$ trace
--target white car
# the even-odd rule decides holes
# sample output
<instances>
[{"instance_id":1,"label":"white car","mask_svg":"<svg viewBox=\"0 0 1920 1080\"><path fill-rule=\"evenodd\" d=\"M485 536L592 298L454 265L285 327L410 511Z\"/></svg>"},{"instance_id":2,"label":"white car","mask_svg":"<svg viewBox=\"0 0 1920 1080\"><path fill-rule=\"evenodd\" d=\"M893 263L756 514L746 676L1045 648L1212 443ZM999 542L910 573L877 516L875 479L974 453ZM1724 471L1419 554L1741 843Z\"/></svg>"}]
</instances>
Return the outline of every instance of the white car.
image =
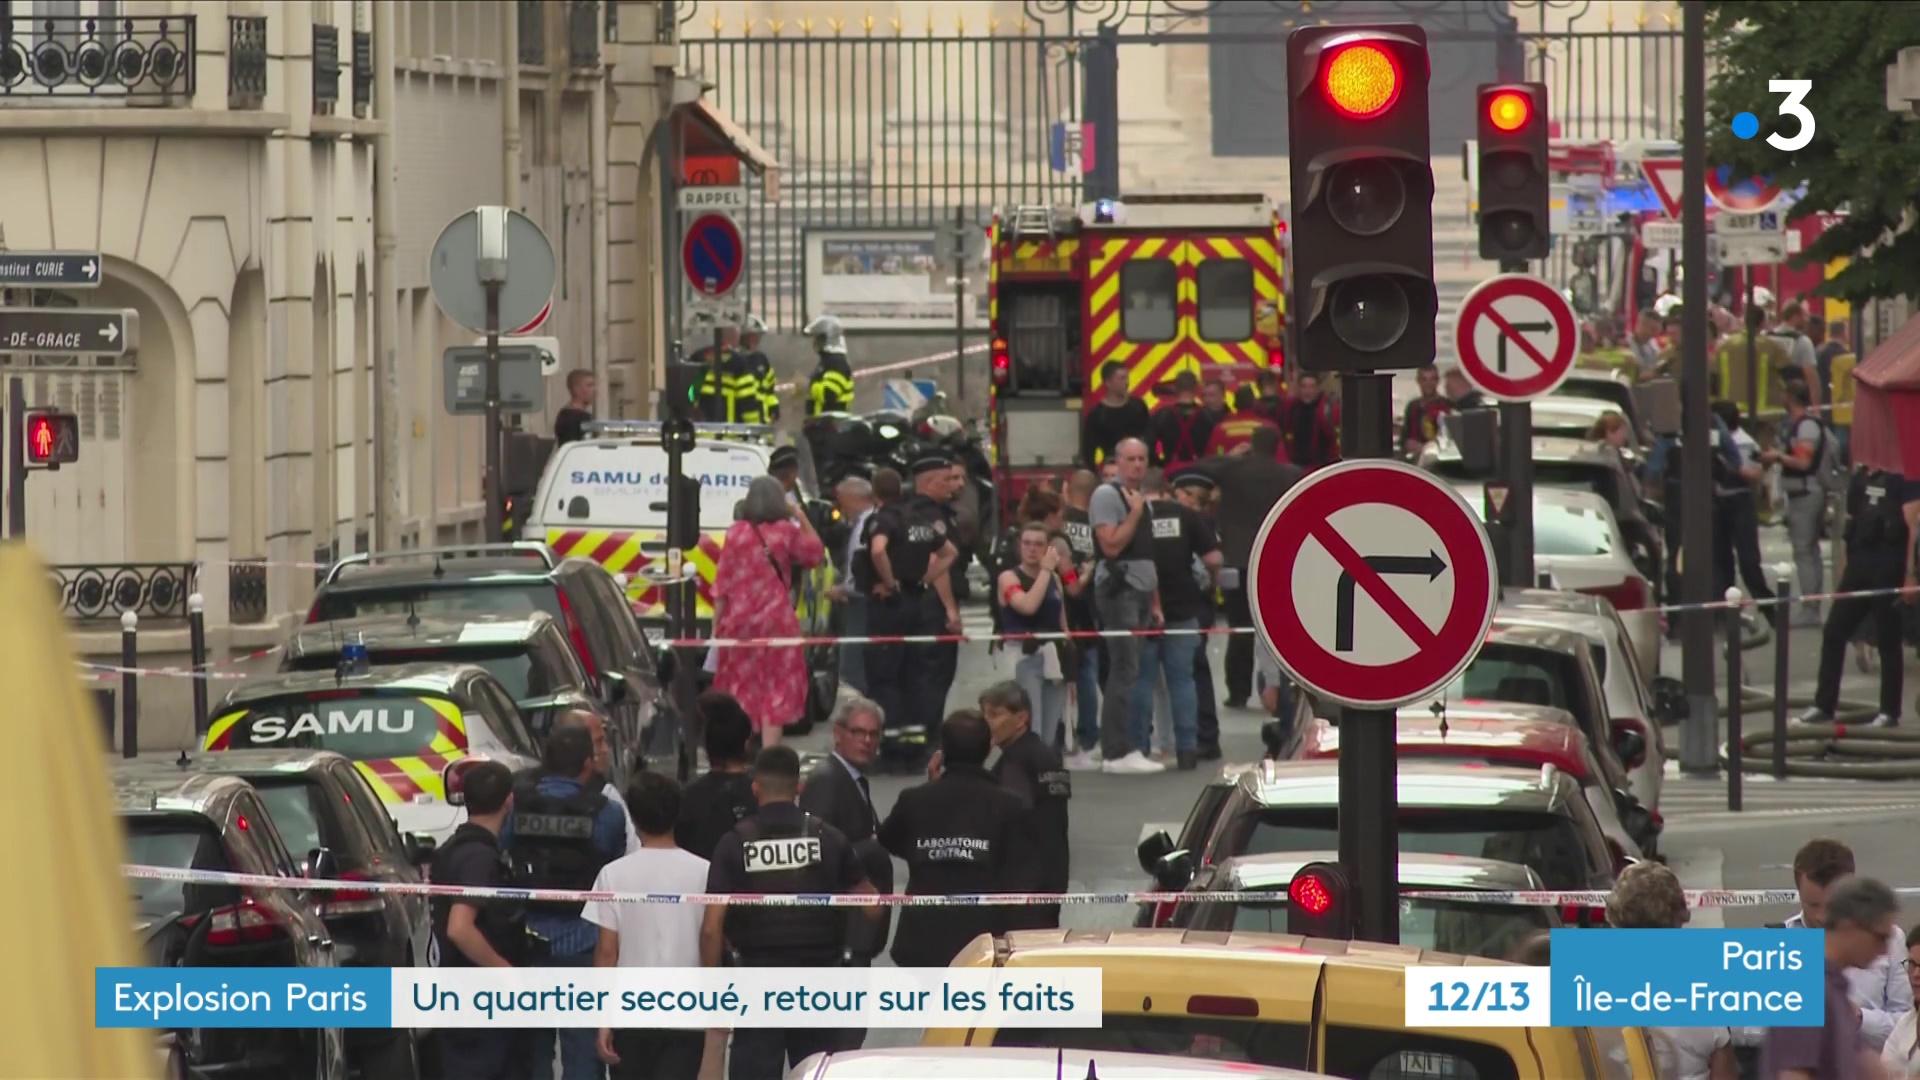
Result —
<instances>
[{"instance_id":1,"label":"white car","mask_svg":"<svg viewBox=\"0 0 1920 1080\"><path fill-rule=\"evenodd\" d=\"M787 1073L787 1080L897 1080L906 1076L921 1080L1048 1080L1097 1077L1101 1080L1206 1080L1236 1078L1247 1080L1310 1080L1325 1074L1227 1061L1213 1062L1185 1056L1050 1048L981 1046L977 1047L922 1047L867 1050L814 1054Z\"/></svg>"},{"instance_id":2,"label":"white car","mask_svg":"<svg viewBox=\"0 0 1920 1080\"><path fill-rule=\"evenodd\" d=\"M1548 573L1559 587L1605 599L1617 611L1642 673L1650 678L1660 670L1661 616L1652 604L1652 587L1633 561L1625 540L1605 498L1576 488L1535 487L1533 515L1535 570ZM1478 481L1455 481L1453 485L1477 516L1484 514L1484 486Z\"/></svg>"}]
</instances>

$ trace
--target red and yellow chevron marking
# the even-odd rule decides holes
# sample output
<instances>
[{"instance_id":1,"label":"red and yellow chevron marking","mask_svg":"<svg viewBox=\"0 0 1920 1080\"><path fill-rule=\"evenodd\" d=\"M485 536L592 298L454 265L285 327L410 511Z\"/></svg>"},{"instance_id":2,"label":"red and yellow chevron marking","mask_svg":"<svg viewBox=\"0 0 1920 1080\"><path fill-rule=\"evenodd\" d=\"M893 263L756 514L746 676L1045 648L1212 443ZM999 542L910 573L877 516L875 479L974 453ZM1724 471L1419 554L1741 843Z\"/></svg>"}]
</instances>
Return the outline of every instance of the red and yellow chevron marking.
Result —
<instances>
[{"instance_id":1,"label":"red and yellow chevron marking","mask_svg":"<svg viewBox=\"0 0 1920 1080\"><path fill-rule=\"evenodd\" d=\"M467 756L468 736L463 714L453 702L432 698L412 698L437 713L436 728L427 750L419 755L392 758L356 760L354 764L381 800L387 803L409 803L422 793L443 801L446 794L442 772L451 761ZM209 752L230 749L233 729L251 710L241 709L215 719L210 725L204 746Z\"/></svg>"},{"instance_id":2,"label":"red and yellow chevron marking","mask_svg":"<svg viewBox=\"0 0 1920 1080\"><path fill-rule=\"evenodd\" d=\"M667 536L665 530L569 530L549 529L545 539L550 548L561 557L589 558L602 564L610 573L629 575L627 593L637 616L644 618L665 618L666 598L660 588L641 573L649 567L664 567L665 554L646 554L643 545L664 553ZM720 548L724 544L725 531L703 533L696 549L687 553L697 572L696 618L712 618L712 591Z\"/></svg>"}]
</instances>

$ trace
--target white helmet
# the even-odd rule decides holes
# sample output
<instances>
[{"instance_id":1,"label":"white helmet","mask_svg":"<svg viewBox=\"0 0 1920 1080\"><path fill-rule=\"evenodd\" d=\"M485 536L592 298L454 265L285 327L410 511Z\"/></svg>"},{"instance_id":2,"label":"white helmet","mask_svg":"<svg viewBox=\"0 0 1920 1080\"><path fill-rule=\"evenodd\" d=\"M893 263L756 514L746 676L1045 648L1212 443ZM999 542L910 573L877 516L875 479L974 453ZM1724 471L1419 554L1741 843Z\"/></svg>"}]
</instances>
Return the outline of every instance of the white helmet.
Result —
<instances>
[{"instance_id":1,"label":"white helmet","mask_svg":"<svg viewBox=\"0 0 1920 1080\"><path fill-rule=\"evenodd\" d=\"M1774 307L1774 294L1764 286L1755 286L1752 291L1752 301L1755 306L1770 312Z\"/></svg>"},{"instance_id":2,"label":"white helmet","mask_svg":"<svg viewBox=\"0 0 1920 1080\"><path fill-rule=\"evenodd\" d=\"M830 315L823 315L814 319L802 331L813 339L817 350L824 353L838 353L843 355L847 352L843 327L837 317Z\"/></svg>"},{"instance_id":3,"label":"white helmet","mask_svg":"<svg viewBox=\"0 0 1920 1080\"><path fill-rule=\"evenodd\" d=\"M749 313L745 317L742 329L743 333L762 335L768 333L768 327L764 320L755 314Z\"/></svg>"},{"instance_id":4,"label":"white helmet","mask_svg":"<svg viewBox=\"0 0 1920 1080\"><path fill-rule=\"evenodd\" d=\"M1660 319L1665 319L1674 308L1681 306L1682 302L1681 298L1669 292L1663 294L1656 299L1653 305L1654 312Z\"/></svg>"}]
</instances>

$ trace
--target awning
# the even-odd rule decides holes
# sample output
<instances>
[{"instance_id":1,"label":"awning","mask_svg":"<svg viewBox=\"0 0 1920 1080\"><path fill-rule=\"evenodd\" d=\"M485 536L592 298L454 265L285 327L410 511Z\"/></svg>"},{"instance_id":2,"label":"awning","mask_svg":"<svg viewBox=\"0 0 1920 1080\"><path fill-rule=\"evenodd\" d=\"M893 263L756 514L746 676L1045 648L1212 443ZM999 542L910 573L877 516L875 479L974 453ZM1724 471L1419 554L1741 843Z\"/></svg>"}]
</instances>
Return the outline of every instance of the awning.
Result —
<instances>
[{"instance_id":1,"label":"awning","mask_svg":"<svg viewBox=\"0 0 1920 1080\"><path fill-rule=\"evenodd\" d=\"M778 161L747 132L716 106L703 98L683 107L683 116L692 121L686 130L686 150L693 153L725 150L732 153L757 174L777 172L780 167ZM704 145L699 134L706 134Z\"/></svg>"},{"instance_id":2,"label":"awning","mask_svg":"<svg viewBox=\"0 0 1920 1080\"><path fill-rule=\"evenodd\" d=\"M1895 472L1920 480L1920 317L1910 318L1893 336L1878 345L1854 370L1855 396L1850 446L1853 463Z\"/></svg>"}]
</instances>

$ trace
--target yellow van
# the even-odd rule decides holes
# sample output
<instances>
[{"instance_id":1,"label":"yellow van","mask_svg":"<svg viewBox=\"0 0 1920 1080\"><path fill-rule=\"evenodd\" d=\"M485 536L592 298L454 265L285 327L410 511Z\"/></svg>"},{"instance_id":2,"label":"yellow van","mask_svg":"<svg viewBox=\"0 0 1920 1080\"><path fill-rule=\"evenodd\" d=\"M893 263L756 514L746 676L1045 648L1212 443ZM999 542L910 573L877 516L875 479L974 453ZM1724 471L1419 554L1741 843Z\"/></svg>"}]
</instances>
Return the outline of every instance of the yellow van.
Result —
<instances>
[{"instance_id":1,"label":"yellow van","mask_svg":"<svg viewBox=\"0 0 1920 1080\"><path fill-rule=\"evenodd\" d=\"M1260 933L1129 929L1106 931L1041 930L976 939L956 957L953 967L1098 967L1103 971L1104 1023L1099 1029L941 1029L927 1031L924 1045L1014 1046L1033 1045L1176 1055L1309 1070L1351 1078L1454 1077L1476 1080L1633 1080L1656 1075L1646 1035L1636 1028L1476 1028L1410 1029L1404 1026L1405 967L1497 965L1501 962L1405 947Z\"/></svg>"}]
</instances>

